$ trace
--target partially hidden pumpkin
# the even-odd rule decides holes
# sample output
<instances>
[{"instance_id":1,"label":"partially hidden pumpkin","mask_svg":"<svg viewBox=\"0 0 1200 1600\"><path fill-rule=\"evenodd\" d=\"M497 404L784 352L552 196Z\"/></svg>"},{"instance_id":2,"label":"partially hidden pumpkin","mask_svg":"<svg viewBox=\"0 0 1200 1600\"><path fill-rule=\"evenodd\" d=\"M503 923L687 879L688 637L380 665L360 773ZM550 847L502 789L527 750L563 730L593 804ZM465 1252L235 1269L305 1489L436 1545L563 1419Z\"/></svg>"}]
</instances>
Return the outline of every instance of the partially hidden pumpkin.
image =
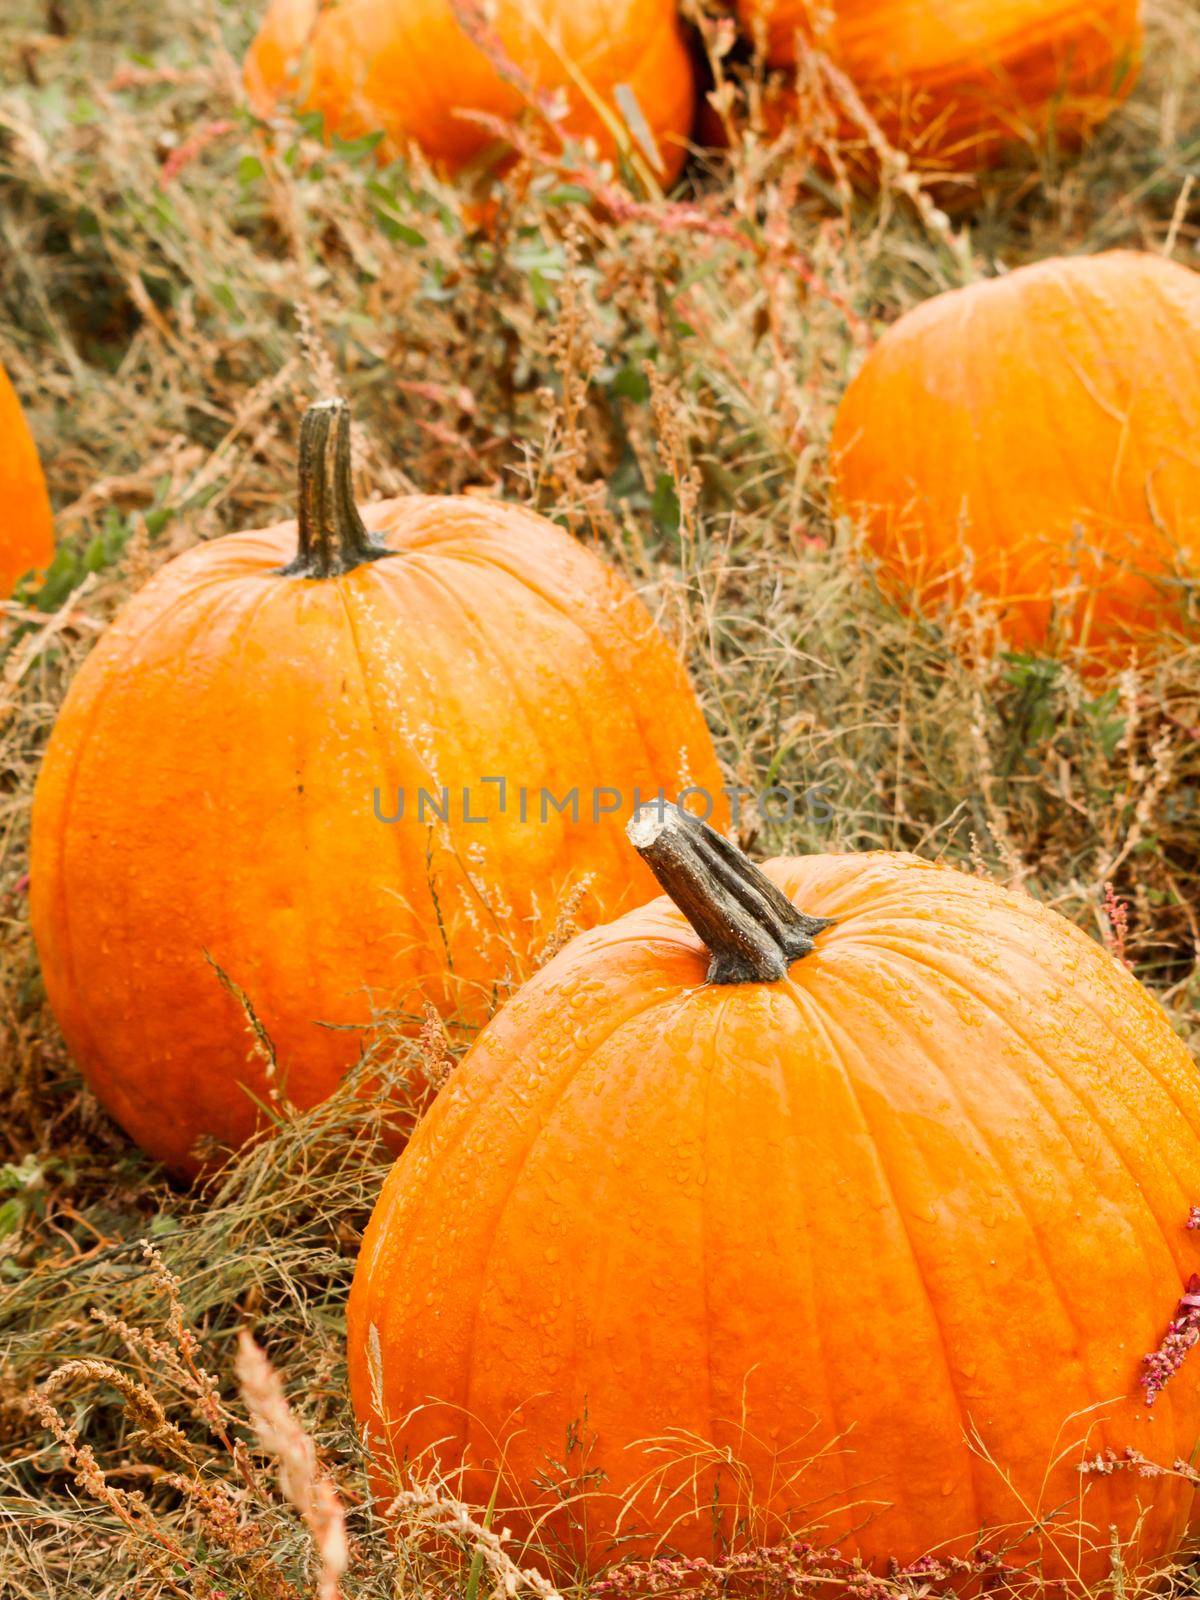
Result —
<instances>
[{"instance_id":1,"label":"partially hidden pumpkin","mask_svg":"<svg viewBox=\"0 0 1200 1600\"><path fill-rule=\"evenodd\" d=\"M31 913L48 999L94 1093L144 1148L181 1175L195 1171L197 1139L240 1144L274 1098L305 1107L327 1096L359 1054L364 1031L381 1010L419 1024L426 1003L470 1026L485 1020L499 987L534 965L565 911L584 925L643 898L654 880L627 874L619 811L661 788L701 785L727 815L715 754L700 709L675 656L626 582L554 524L517 507L471 498L409 496L355 511L344 402L314 406L301 433L301 521L219 538L176 557L125 608L76 675L48 745L33 805ZM240 991L274 1050L256 1046Z\"/></svg>"},{"instance_id":2,"label":"partially hidden pumpkin","mask_svg":"<svg viewBox=\"0 0 1200 1600\"><path fill-rule=\"evenodd\" d=\"M37 449L20 403L4 368L0 365L0 599L11 595L19 579L49 564L54 548L54 532L51 506Z\"/></svg>"},{"instance_id":3,"label":"partially hidden pumpkin","mask_svg":"<svg viewBox=\"0 0 1200 1600\"><path fill-rule=\"evenodd\" d=\"M1056 642L1078 646L1097 667L1126 661L1131 644L1150 645L1185 626L1188 581L1200 574L1200 452L1195 445L1200 412L1200 275L1156 255L1119 251L1088 258L1051 259L935 297L902 316L875 345L843 397L832 432L831 463L836 504L861 522L886 582L896 593L934 603L974 591L1014 647L1040 650Z\"/></svg>"},{"instance_id":4,"label":"partially hidden pumpkin","mask_svg":"<svg viewBox=\"0 0 1200 1600\"><path fill-rule=\"evenodd\" d=\"M1153 1353L1180 1314L1200 1252L1188 1211L1200 1190L1200 1082L1160 1006L1113 956L1033 898L907 855L879 853L774 860L759 871L713 830L669 807L646 806L629 831L670 895L577 938L505 1005L452 1076L388 1177L365 1237L349 1304L349 1368L357 1414L377 1458L380 1490L438 1471L542 1552L591 1566L661 1546L704 1558L791 1536L882 1568L932 1553L968 1560L983 1545L1012 1566L1040 1560L1043 1576L1096 1581L1110 1573L1115 1541L1133 1568L1173 1551L1191 1515L1192 1488L1169 1471L1200 1435L1200 1360ZM1140 1476L1130 1449L1168 1472Z\"/></svg>"},{"instance_id":5,"label":"partially hidden pumpkin","mask_svg":"<svg viewBox=\"0 0 1200 1600\"><path fill-rule=\"evenodd\" d=\"M672 180L684 162L694 110L694 74L672 0L619 0L599 7L584 0L417 0L352 0L330 7L317 0L273 0L245 62L245 82L252 106L267 117L283 102L324 116L326 130L349 138L382 129L394 150L415 143L434 162L453 172L485 157L500 136L477 116L513 122L532 106L543 129L548 117L569 139L593 138L602 154L612 156L623 143L663 182Z\"/></svg>"},{"instance_id":6,"label":"partially hidden pumpkin","mask_svg":"<svg viewBox=\"0 0 1200 1600\"><path fill-rule=\"evenodd\" d=\"M791 66L808 51L817 51L836 69L822 88L841 111L848 135L861 141L866 137L857 99L890 142L923 167L964 173L997 162L1015 145L1039 148L1051 137L1060 144L1075 144L1110 112L1133 85L1140 53L1139 0L835 0L819 5L806 0L738 0L743 26L765 37L769 62Z\"/></svg>"}]
</instances>

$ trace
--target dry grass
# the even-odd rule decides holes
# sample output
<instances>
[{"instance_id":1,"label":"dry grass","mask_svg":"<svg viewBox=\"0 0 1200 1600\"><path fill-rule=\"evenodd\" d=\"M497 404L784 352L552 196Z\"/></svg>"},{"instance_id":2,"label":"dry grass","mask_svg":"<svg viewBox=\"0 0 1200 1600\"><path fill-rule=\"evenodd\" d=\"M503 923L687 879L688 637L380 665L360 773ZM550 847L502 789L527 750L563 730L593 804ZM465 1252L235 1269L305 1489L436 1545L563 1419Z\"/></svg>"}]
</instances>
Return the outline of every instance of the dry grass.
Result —
<instances>
[{"instance_id":1,"label":"dry grass","mask_svg":"<svg viewBox=\"0 0 1200 1600\"><path fill-rule=\"evenodd\" d=\"M755 849L906 847L1019 882L1122 951L1164 998L1185 1037L1200 1037L1200 649L1185 646L1100 693L1066 665L1006 656L978 639L970 667L952 645L973 618L895 615L826 506L824 450L834 405L863 343L901 308L998 262L1128 243L1194 260L1200 219L1191 181L1200 160L1200 16L1186 0L1153 0L1149 65L1135 97L1081 158L1002 173L952 215L897 176L867 199L748 128L743 83L734 153L694 161L682 199L668 205L595 175L590 191L527 166L487 235L433 177L285 128L267 140L242 111L235 68L255 7L226 0L6 0L0 17L0 344L49 464L63 549L46 586L0 612L0 1588L17 1599L180 1595L250 1599L538 1588L494 1530L436 1485L404 1507L395 1549L372 1511L345 1396L341 1314L359 1234L382 1174L375 1113L350 1091L245 1154L200 1197L173 1193L104 1118L66 1057L43 1003L24 910L28 808L39 752L70 673L125 595L184 545L289 513L297 416L307 400L338 386L354 403L363 493L476 489L535 503L627 570L692 664L731 776L757 788L774 779L821 795L790 819L746 820ZM645 1583L785 1592L834 1581L791 1559L689 1574L664 1568ZM430 1028L424 1046L430 1074L448 1071L445 1038ZM917 1593L929 1573L896 1577L888 1592ZM289 1391L253 1349L236 1343L250 1327Z\"/></svg>"}]
</instances>

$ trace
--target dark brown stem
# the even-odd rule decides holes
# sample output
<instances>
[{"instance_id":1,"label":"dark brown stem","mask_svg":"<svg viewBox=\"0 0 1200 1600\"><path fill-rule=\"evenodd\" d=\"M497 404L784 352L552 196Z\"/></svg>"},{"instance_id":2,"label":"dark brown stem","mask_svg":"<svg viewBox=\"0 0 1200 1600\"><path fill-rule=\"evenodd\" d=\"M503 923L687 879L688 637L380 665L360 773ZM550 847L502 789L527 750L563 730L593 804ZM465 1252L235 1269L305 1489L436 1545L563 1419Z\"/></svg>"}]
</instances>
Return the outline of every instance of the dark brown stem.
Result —
<instances>
[{"instance_id":1,"label":"dark brown stem","mask_svg":"<svg viewBox=\"0 0 1200 1600\"><path fill-rule=\"evenodd\" d=\"M805 915L735 846L709 826L663 800L640 807L626 827L628 838L712 954L706 982L720 984L775 981L785 976L791 964L814 948L813 938L833 922Z\"/></svg>"},{"instance_id":2,"label":"dark brown stem","mask_svg":"<svg viewBox=\"0 0 1200 1600\"><path fill-rule=\"evenodd\" d=\"M299 479L298 546L296 557L280 571L284 575L320 579L335 576L392 553L372 540L355 505L351 467L349 406L343 399L335 398L312 404L305 413L301 426L298 465Z\"/></svg>"}]
</instances>

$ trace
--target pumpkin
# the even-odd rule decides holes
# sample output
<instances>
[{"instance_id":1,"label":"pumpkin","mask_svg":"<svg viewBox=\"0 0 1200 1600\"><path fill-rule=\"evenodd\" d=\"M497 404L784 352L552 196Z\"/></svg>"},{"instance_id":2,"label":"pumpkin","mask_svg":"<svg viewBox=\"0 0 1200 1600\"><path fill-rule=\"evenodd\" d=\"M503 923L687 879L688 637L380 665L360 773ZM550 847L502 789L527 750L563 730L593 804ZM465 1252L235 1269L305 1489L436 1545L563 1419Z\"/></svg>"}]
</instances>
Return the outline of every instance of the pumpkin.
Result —
<instances>
[{"instance_id":1,"label":"pumpkin","mask_svg":"<svg viewBox=\"0 0 1200 1600\"><path fill-rule=\"evenodd\" d=\"M483 499L415 496L354 509L345 403L310 409L301 436L299 522L219 538L176 557L128 604L76 675L47 747L33 805L31 913L48 998L71 1050L96 1096L150 1154L182 1176L197 1170L197 1140L239 1145L274 1094L302 1108L325 1098L359 1055L363 1029L381 1009L419 1020L427 1003L468 1026L483 1022L504 979L519 977L552 937L564 906L584 925L644 897L654 880L627 874L618 809L665 788L699 784L727 811L706 723L674 654L626 583L561 529L529 511ZM274 1066L256 1049L237 991L243 992L274 1049Z\"/></svg>"},{"instance_id":2,"label":"pumpkin","mask_svg":"<svg viewBox=\"0 0 1200 1600\"><path fill-rule=\"evenodd\" d=\"M663 182L674 178L683 164L694 108L694 75L672 0L619 0L599 7L584 0L500 0L486 7L477 0L350 0L328 8L318 0L272 0L244 67L250 104L266 117L284 100L324 116L326 130L349 138L382 129L394 149L416 143L434 163L454 172L488 155L498 134L471 117L476 113L511 123L532 104L559 116L553 102L563 96L566 114L557 125L568 138L593 138L602 154L613 157L620 141L630 143Z\"/></svg>"},{"instance_id":3,"label":"pumpkin","mask_svg":"<svg viewBox=\"0 0 1200 1600\"><path fill-rule=\"evenodd\" d=\"M576 938L506 1004L447 1082L388 1177L365 1236L348 1307L353 1403L376 1456L379 1487L438 1469L503 1524L596 1566L662 1544L692 1557L796 1533L879 1567L937 1550L968 1556L980 1534L1012 1563L1038 1553L1048 1576L1106 1576L1114 1527L1134 1564L1171 1552L1185 1530L1193 1495L1185 1481L1112 1468L1104 1452L1134 1449L1165 1465L1191 1454L1200 1426L1200 1356L1178 1364L1174 1344L1145 1364L1173 1323L1200 1252L1188 1210L1200 1190L1200 1083L1162 1010L1115 957L1031 897L911 856L881 852L774 860L759 870L714 830L668 806L645 806L629 833L669 895Z\"/></svg>"},{"instance_id":4,"label":"pumpkin","mask_svg":"<svg viewBox=\"0 0 1200 1600\"><path fill-rule=\"evenodd\" d=\"M1053 259L937 296L901 317L875 345L842 399L830 446L837 506L861 522L887 585L897 594L957 601L968 588L981 597L1015 647L1040 650L1057 641L1077 645L1097 667L1126 660L1131 642L1149 643L1182 625L1185 587L1200 563L1200 457L1195 448L1195 418L1200 415L1200 276L1157 255L1115 251L1098 257Z\"/></svg>"},{"instance_id":5,"label":"pumpkin","mask_svg":"<svg viewBox=\"0 0 1200 1600\"><path fill-rule=\"evenodd\" d=\"M0 365L0 502L3 506L3 523L0 527L0 599L11 595L18 581L32 571L47 566L54 552L54 532L51 506L38 453L19 400L4 369Z\"/></svg>"},{"instance_id":6,"label":"pumpkin","mask_svg":"<svg viewBox=\"0 0 1200 1600\"><path fill-rule=\"evenodd\" d=\"M1107 115L1133 85L1141 42L1138 0L834 0L822 7L805 0L738 0L741 19L746 29L764 31L769 62L790 67L806 49L817 48L850 84L889 141L922 166L968 172L1001 159L1014 144L1039 145L1052 135L1058 144L1074 144ZM864 131L852 105L842 104L851 134L861 140Z\"/></svg>"}]
</instances>

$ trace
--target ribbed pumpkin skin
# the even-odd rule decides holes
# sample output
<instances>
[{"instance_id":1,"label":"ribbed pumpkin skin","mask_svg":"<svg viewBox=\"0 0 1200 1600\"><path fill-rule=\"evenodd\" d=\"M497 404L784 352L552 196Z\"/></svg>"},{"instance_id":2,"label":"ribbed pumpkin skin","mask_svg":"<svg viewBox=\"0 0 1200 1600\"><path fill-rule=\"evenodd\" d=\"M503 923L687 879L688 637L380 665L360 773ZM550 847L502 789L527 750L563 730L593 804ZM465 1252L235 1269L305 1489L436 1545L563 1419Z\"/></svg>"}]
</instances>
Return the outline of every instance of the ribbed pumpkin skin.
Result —
<instances>
[{"instance_id":1,"label":"ribbed pumpkin skin","mask_svg":"<svg viewBox=\"0 0 1200 1600\"><path fill-rule=\"evenodd\" d=\"M1011 644L1043 648L1057 610L1056 636L1084 644L1099 664L1124 661L1131 641L1150 642L1182 620L1174 578L1200 570L1200 454L1195 443L1200 403L1200 275L1156 256L1116 251L1096 257L1054 259L938 296L903 316L875 346L843 398L832 433L831 462L837 503L863 523L890 583L958 595L964 549L973 563L971 587L995 605Z\"/></svg>"},{"instance_id":2,"label":"ribbed pumpkin skin","mask_svg":"<svg viewBox=\"0 0 1200 1600\"><path fill-rule=\"evenodd\" d=\"M593 875L578 915L585 925L651 894L650 873L630 878L619 813L592 825L590 789L597 784L652 792L691 781L718 791L721 780L703 717L675 657L625 582L550 522L516 508L418 496L365 509L366 522L398 553L333 579L282 578L275 572L296 550L295 524L221 538L176 558L129 604L79 671L54 729L37 788L33 813L32 918L48 996L71 1050L97 1096L143 1147L181 1174L195 1170L189 1151L201 1133L235 1146L255 1127L255 1109L240 1083L262 1100L270 1091L239 1006L220 986L204 952L248 994L278 1051L285 1095L300 1106L323 1099L359 1053L360 1034L319 1025L370 1023L373 1003L420 1015L423 999L482 1022L504 971L519 975L553 930L561 893ZM583 789L579 822L539 806L539 785ZM450 825L414 815L421 785L435 795L451 788ZM387 827L373 813L377 786L382 816L394 814L396 788L407 791L404 820ZM488 824L463 822L460 786L471 785L470 813ZM507 777L506 814L500 817L498 788L483 778ZM531 789L526 823L518 813L520 783Z\"/></svg>"},{"instance_id":3,"label":"ribbed pumpkin skin","mask_svg":"<svg viewBox=\"0 0 1200 1600\"><path fill-rule=\"evenodd\" d=\"M1107 1574L1110 1524L1132 1537L1140 1503L1150 1506L1132 1558L1162 1555L1180 1538L1193 1500L1183 1484L1127 1473L1081 1478L1082 1455L1132 1446L1164 1464L1191 1452L1200 1431L1200 1356L1184 1364L1148 1416L1138 1384L1142 1354L1158 1346L1200 1252L1185 1220L1200 1187L1200 1092L1194 1067L1157 1004L1108 953L1033 899L910 857L878 854L775 861L764 869L806 913L839 919L779 983L705 986L707 951L664 898L577 939L508 1002L452 1077L389 1176L365 1238L349 1305L350 1376L358 1416L395 1459L470 1461L467 1492L488 1500L499 1442L508 1457L496 1525L528 1526L503 1508L512 1501L540 1504L573 1425L591 1444L568 1458L570 1473L606 1473L571 1544L597 1566L610 1550L618 1499L665 1462L639 1443L672 1435L693 1466L705 1442L727 1449L752 1472L757 1506L873 1562L921 1553L1003 1527L1066 1504L1066 1525L1048 1537L1048 1573ZM677 1522L692 1493L654 1508L644 1493L622 1533L650 1526L690 1553L712 1553L711 1472L699 1472L700 1516ZM779 1535L769 1515L751 1524L750 1539ZM1076 1551L1081 1493L1090 1549ZM566 1529L559 1514L542 1531L547 1544ZM379 1379L386 1425L371 1400ZM728 1473L719 1498L738 1499Z\"/></svg>"},{"instance_id":4,"label":"ribbed pumpkin skin","mask_svg":"<svg viewBox=\"0 0 1200 1600\"><path fill-rule=\"evenodd\" d=\"M18 398L5 371L0 367L0 560L0 599L11 595L18 580L31 571L47 565L54 554L54 532L51 506L37 450Z\"/></svg>"},{"instance_id":5,"label":"ribbed pumpkin skin","mask_svg":"<svg viewBox=\"0 0 1200 1600\"><path fill-rule=\"evenodd\" d=\"M454 0L352 0L326 9L315 0L273 0L245 62L245 81L252 105L265 117L284 99L324 114L327 128L351 137L383 128L396 148L417 143L433 161L455 172L493 144L497 135L457 113L482 112L507 121L519 118L527 102L519 82L509 81L461 27ZM573 137L594 137L602 153L613 154L613 137L588 96L616 110L614 87L626 83L633 91L661 153L664 179L674 178L684 162L695 97L692 65L679 29L674 0L619 0L601 7L583 0L499 0L495 8L478 7L478 0L461 0L462 13L487 12L501 50L529 86L541 94L565 91L570 109L562 129Z\"/></svg>"},{"instance_id":6,"label":"ribbed pumpkin skin","mask_svg":"<svg viewBox=\"0 0 1200 1600\"><path fill-rule=\"evenodd\" d=\"M744 27L765 23L770 62L780 66L795 62L797 37L814 42L849 79L891 141L921 163L967 172L1000 159L1010 144L1040 144L1051 131L1060 143L1074 143L1107 115L1132 87L1142 43L1138 0L832 0L826 7L803 0L738 0Z\"/></svg>"}]
</instances>

